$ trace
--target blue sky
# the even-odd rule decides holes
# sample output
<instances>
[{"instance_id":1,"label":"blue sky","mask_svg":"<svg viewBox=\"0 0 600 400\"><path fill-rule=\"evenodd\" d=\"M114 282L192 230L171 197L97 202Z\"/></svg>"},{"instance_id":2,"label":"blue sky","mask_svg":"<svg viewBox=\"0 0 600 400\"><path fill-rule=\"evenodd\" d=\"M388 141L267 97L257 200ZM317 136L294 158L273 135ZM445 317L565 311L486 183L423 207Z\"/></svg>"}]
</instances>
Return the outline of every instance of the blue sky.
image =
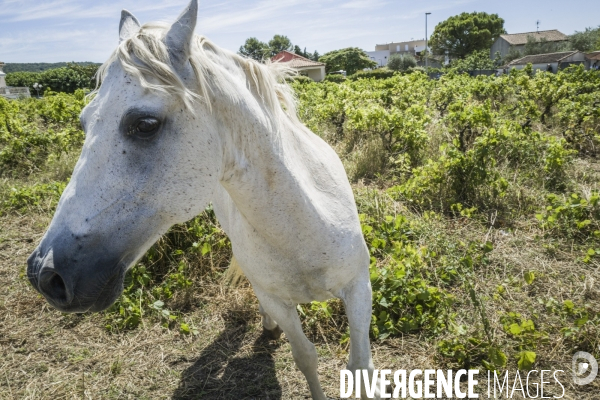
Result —
<instances>
[{"instance_id":1,"label":"blue sky","mask_svg":"<svg viewBox=\"0 0 600 400\"><path fill-rule=\"evenodd\" d=\"M505 21L505 29L510 33L535 31L537 19L541 21L540 29L558 29L566 34L592 26L600 25L600 0L574 0L568 1L546 0L531 1L501 0L490 1L472 0L391 1L381 0L234 0L230 1L200 0L199 19L197 33L204 35L220 46L235 51L252 35L266 42L275 34L287 35L294 43L310 51L318 50L322 54L331 50L352 46L373 50L376 43L424 38L425 34L424 12L429 12L429 35L437 23L453 15L463 12L482 11L499 14ZM15 62L104 61L117 44L120 10L124 8L132 12L142 23L155 20L172 21L186 4L185 0L0 0L0 61Z\"/></svg>"}]
</instances>

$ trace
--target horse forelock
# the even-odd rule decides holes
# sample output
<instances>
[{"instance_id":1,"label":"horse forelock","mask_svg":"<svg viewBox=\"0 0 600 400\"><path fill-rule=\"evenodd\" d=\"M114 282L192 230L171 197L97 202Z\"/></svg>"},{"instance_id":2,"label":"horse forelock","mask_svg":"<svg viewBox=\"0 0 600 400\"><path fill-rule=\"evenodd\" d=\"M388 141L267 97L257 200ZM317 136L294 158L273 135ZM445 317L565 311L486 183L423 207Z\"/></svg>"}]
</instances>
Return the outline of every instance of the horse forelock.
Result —
<instances>
[{"instance_id":1,"label":"horse forelock","mask_svg":"<svg viewBox=\"0 0 600 400\"><path fill-rule=\"evenodd\" d=\"M261 104L273 126L277 127L286 122L295 125L302 125L297 118L295 94L284 79L297 73L280 63L260 63L256 61L225 50L218 47L204 37L195 35L189 60L198 82L198 88L189 88L180 77L172 64L168 49L163 39L169 27L168 23L145 23L136 34L121 42L109 58L98 70L96 92L102 81L106 79L110 66L117 60L126 72L138 78L144 88L164 95L178 97L191 110L196 102L202 101L210 108L208 76L215 82L227 82L226 69L219 65L228 61L239 68L246 78L248 88ZM221 88L229 98L236 98L238 94L225 92L235 90L232 86L228 88Z\"/></svg>"}]
</instances>

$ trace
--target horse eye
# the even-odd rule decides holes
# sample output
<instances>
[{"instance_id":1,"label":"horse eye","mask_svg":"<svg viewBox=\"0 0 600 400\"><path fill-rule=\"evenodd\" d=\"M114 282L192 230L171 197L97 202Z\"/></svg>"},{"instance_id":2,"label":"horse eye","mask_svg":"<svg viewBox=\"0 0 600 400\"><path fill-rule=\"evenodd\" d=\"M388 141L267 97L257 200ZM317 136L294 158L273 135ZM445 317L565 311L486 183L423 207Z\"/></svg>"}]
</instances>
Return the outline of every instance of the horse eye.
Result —
<instances>
[{"instance_id":1,"label":"horse eye","mask_svg":"<svg viewBox=\"0 0 600 400\"><path fill-rule=\"evenodd\" d=\"M139 119L132 125L128 131L129 135L137 137L141 139L151 139L158 131L160 127L161 123L158 119L151 117L144 117Z\"/></svg>"}]
</instances>

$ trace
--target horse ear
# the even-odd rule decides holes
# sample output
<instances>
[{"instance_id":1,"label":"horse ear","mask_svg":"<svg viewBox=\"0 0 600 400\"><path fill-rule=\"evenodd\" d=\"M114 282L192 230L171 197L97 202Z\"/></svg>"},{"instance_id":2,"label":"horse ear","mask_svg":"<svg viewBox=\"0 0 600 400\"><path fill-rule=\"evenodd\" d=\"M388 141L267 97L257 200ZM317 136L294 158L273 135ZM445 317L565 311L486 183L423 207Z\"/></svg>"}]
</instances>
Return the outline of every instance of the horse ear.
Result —
<instances>
[{"instance_id":1,"label":"horse ear","mask_svg":"<svg viewBox=\"0 0 600 400\"><path fill-rule=\"evenodd\" d=\"M119 26L119 43L120 43L129 38L139 31L140 24L136 17L132 15L128 10L122 10L120 23Z\"/></svg>"},{"instance_id":2,"label":"horse ear","mask_svg":"<svg viewBox=\"0 0 600 400\"><path fill-rule=\"evenodd\" d=\"M171 60L175 67L182 67L188 60L191 53L191 46L197 19L198 4L198 0L191 0L186 8L171 26L165 37L165 41L171 57Z\"/></svg>"}]
</instances>

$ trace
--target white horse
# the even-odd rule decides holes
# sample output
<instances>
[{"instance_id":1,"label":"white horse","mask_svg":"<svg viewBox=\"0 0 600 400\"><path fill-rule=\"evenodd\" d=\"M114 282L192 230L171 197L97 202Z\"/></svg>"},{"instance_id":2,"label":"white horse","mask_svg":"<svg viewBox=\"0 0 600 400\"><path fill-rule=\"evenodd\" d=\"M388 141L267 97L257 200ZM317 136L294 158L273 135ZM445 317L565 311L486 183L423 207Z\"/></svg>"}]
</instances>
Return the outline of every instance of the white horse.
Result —
<instances>
[{"instance_id":1,"label":"white horse","mask_svg":"<svg viewBox=\"0 0 600 400\"><path fill-rule=\"evenodd\" d=\"M279 64L261 64L221 49L194 33L197 15L197 0L192 0L173 25L139 24L134 16L123 10L120 26L120 44L99 71L102 83L93 100L84 109L80 118L86 135L82 153L45 236L28 261L28 276L34 287L57 309L68 312L100 311L111 305L122 292L125 273L171 225L193 219L212 201L218 221L231 240L234 256L255 291L264 328L274 333L283 330L292 346L294 361L306 377L313 399L326 398L318 380L316 347L303 334L295 305L335 297L343 299L349 320L351 341L348 370L373 370L369 339L371 312L371 289L368 270L369 254L363 238L351 187L339 158L331 147L297 120L293 94L283 80L287 73Z\"/></svg>"}]
</instances>

